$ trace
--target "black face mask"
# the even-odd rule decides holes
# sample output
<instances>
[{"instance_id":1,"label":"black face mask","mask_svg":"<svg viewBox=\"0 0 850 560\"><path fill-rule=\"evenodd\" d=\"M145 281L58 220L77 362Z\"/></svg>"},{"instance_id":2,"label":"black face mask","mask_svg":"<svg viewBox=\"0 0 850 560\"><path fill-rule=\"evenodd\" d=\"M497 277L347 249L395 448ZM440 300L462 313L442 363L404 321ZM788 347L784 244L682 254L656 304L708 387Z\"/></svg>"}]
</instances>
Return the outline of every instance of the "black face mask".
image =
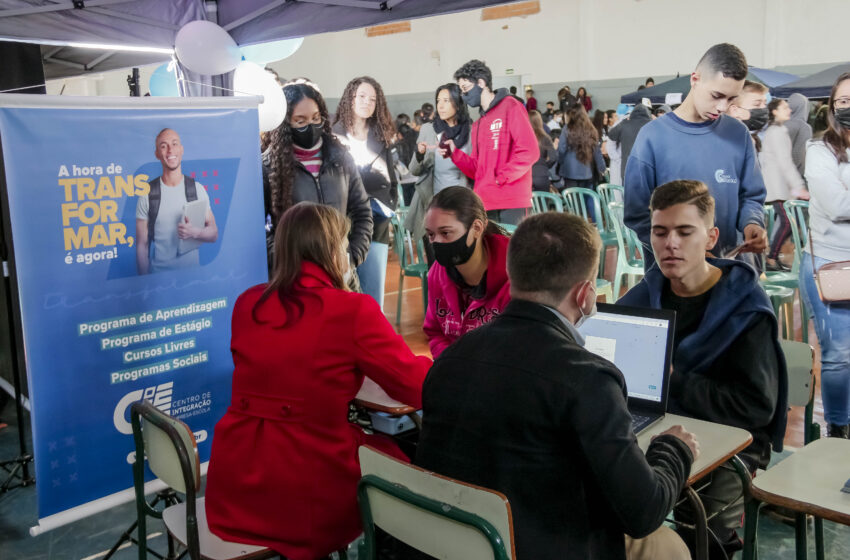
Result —
<instances>
[{"instance_id":1,"label":"black face mask","mask_svg":"<svg viewBox=\"0 0 850 560\"><path fill-rule=\"evenodd\" d=\"M323 124L309 124L301 128L292 128L291 130L293 142L298 146L305 149L309 149L316 145L323 133Z\"/></svg>"},{"instance_id":2,"label":"black face mask","mask_svg":"<svg viewBox=\"0 0 850 560\"><path fill-rule=\"evenodd\" d=\"M850 129L850 108L845 108L841 109L836 109L834 114L837 122L841 126L846 129Z\"/></svg>"},{"instance_id":3,"label":"black face mask","mask_svg":"<svg viewBox=\"0 0 850 560\"><path fill-rule=\"evenodd\" d=\"M768 121L768 109L766 108L749 109L750 118L742 121L752 133L762 129Z\"/></svg>"},{"instance_id":4,"label":"black face mask","mask_svg":"<svg viewBox=\"0 0 850 560\"><path fill-rule=\"evenodd\" d=\"M473 107L479 107L481 103L481 98L482 88L476 84L466 93L462 94L462 98L467 105Z\"/></svg>"},{"instance_id":5,"label":"black face mask","mask_svg":"<svg viewBox=\"0 0 850 560\"><path fill-rule=\"evenodd\" d=\"M475 239L470 247L466 243L468 231L456 240L451 242L439 243L432 243L435 258L438 263L445 268L453 267L468 262L474 252L477 242Z\"/></svg>"}]
</instances>

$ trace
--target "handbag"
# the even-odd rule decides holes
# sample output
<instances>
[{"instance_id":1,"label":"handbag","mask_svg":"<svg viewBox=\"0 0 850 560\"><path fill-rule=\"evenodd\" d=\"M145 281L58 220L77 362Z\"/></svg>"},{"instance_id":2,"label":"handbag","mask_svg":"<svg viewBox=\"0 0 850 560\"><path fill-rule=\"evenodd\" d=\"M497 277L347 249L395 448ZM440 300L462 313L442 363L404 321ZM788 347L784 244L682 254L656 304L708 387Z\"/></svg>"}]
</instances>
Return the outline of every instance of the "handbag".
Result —
<instances>
[{"instance_id":1,"label":"handbag","mask_svg":"<svg viewBox=\"0 0 850 560\"><path fill-rule=\"evenodd\" d=\"M807 224L809 235L812 263L813 275L820 299L825 303L850 303L850 261L841 261L828 263L817 269L814 260L813 239L810 226Z\"/></svg>"}]
</instances>

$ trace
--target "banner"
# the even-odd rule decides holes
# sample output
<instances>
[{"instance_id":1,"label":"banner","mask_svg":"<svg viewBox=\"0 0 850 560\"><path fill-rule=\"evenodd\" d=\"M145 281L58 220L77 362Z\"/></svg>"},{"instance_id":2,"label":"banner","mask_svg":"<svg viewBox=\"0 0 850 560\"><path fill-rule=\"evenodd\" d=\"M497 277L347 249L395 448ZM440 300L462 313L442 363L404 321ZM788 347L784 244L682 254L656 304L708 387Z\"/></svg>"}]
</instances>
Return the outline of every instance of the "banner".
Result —
<instances>
[{"instance_id":1,"label":"banner","mask_svg":"<svg viewBox=\"0 0 850 560\"><path fill-rule=\"evenodd\" d=\"M0 95L0 127L14 259L10 264L18 295L31 405L40 528L45 530L132 498L132 462L135 456L128 406L141 398L187 423L195 434L202 462L208 461L214 425L229 406L233 365L229 348L231 310L238 295L250 286L267 281L263 203L256 98L157 99L70 98L27 95Z\"/></svg>"}]
</instances>

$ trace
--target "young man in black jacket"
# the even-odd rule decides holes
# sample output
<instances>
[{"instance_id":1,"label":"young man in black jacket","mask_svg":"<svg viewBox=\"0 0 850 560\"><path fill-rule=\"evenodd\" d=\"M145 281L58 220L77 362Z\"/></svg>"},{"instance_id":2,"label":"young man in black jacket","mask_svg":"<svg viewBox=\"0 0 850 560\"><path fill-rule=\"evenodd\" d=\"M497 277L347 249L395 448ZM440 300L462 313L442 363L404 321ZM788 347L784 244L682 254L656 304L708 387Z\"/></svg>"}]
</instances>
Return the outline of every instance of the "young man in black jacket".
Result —
<instances>
[{"instance_id":1,"label":"young man in black jacket","mask_svg":"<svg viewBox=\"0 0 850 560\"><path fill-rule=\"evenodd\" d=\"M654 190L650 201L651 221L651 241L658 264L648 270L642 281L617 302L633 306L672 309L677 312L668 411L709 421L743 428L751 432L754 442L739 455L751 472L768 464L772 447L781 451L786 423L787 377L783 355L777 339L777 322L769 299L759 284L757 272L747 264L733 260L705 258L718 240L718 229L714 224L714 201L706 185L700 181L680 180L664 184ZM718 538L710 541L710 557L725 558L742 547L734 528L739 526L743 507L741 503L711 519L708 526ZM741 495L741 480L732 468L721 467L712 473L709 485L700 493L709 516ZM678 519L689 520L691 512L681 508L675 512Z\"/></svg>"},{"instance_id":2,"label":"young man in black jacket","mask_svg":"<svg viewBox=\"0 0 850 560\"><path fill-rule=\"evenodd\" d=\"M576 326L595 311L595 279L601 243L597 230L578 217L557 213L534 215L521 222L511 240L507 256L512 301L498 318L468 333L443 352L430 371L423 387L423 425L415 463L435 472L503 492L511 503L517 557L539 560L571 558L617 559L632 558L689 558L686 546L672 531L660 527L683 488L699 446L693 436L678 425L654 439L645 456L638 446L626 402L624 377L612 363L585 350Z\"/></svg>"}]
</instances>

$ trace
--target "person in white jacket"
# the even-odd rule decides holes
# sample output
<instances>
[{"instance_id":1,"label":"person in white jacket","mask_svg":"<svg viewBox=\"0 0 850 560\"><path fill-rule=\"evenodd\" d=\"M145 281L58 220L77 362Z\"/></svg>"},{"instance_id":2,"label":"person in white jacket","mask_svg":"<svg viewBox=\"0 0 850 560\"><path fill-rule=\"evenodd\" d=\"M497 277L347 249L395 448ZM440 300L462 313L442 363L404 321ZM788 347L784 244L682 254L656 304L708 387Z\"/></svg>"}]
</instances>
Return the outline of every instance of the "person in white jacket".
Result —
<instances>
[{"instance_id":1,"label":"person in white jacket","mask_svg":"<svg viewBox=\"0 0 850 560\"><path fill-rule=\"evenodd\" d=\"M850 261L850 72L838 77L832 89L827 106L828 128L822 140L810 142L806 153L805 172L811 194L809 245L801 260L800 273L800 290L812 315L815 329L821 349L821 384L827 435L833 437L850 438L850 306L840 302L826 303L821 300L812 273L827 263Z\"/></svg>"},{"instance_id":2,"label":"person in white jacket","mask_svg":"<svg viewBox=\"0 0 850 560\"><path fill-rule=\"evenodd\" d=\"M784 125L792 115L787 101L780 99L774 99L768 105L768 121L769 125L764 134L759 159L767 193L766 202L774 207L776 222L766 264L767 270L791 270L778 259L782 246L791 234L791 224L785 212L783 204L788 199L809 199L805 183L792 159L792 144L789 134Z\"/></svg>"}]
</instances>

